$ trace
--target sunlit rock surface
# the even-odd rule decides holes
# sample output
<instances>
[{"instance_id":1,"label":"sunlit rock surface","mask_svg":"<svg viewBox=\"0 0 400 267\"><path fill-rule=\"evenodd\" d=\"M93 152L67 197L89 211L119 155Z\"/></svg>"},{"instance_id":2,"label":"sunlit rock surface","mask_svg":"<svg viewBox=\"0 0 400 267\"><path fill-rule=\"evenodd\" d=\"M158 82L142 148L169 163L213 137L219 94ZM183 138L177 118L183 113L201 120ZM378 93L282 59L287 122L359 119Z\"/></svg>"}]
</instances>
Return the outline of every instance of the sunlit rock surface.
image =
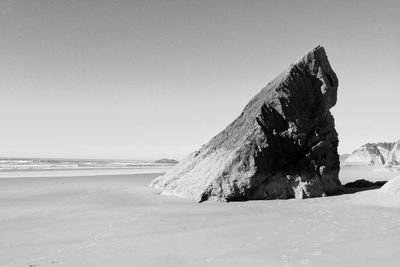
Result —
<instances>
[{"instance_id":1,"label":"sunlit rock surface","mask_svg":"<svg viewBox=\"0 0 400 267\"><path fill-rule=\"evenodd\" d=\"M369 143L364 145L360 148L354 151L344 162L350 164L373 165L384 165L389 154L393 146L393 143Z\"/></svg>"},{"instance_id":2,"label":"sunlit rock surface","mask_svg":"<svg viewBox=\"0 0 400 267\"><path fill-rule=\"evenodd\" d=\"M336 192L342 187L338 178L339 166L339 156L337 152L338 138L334 125L334 119L329 110L336 104L338 80L330 65L323 47L318 46L269 83L248 103L239 117L201 148L188 156L170 171L154 180L151 185L166 194L191 199L199 202L211 199L226 201L264 199L277 199L317 197Z\"/></svg>"},{"instance_id":3,"label":"sunlit rock surface","mask_svg":"<svg viewBox=\"0 0 400 267\"><path fill-rule=\"evenodd\" d=\"M394 145L392 149L388 155L385 165L389 166L392 165L400 165L400 141L399 139Z\"/></svg>"},{"instance_id":4,"label":"sunlit rock surface","mask_svg":"<svg viewBox=\"0 0 400 267\"><path fill-rule=\"evenodd\" d=\"M344 162L345 164L370 165L383 165L387 166L398 165L400 164L400 141L395 142L388 142L372 143L368 143L364 145L360 148L356 150L350 155L346 159Z\"/></svg>"}]
</instances>

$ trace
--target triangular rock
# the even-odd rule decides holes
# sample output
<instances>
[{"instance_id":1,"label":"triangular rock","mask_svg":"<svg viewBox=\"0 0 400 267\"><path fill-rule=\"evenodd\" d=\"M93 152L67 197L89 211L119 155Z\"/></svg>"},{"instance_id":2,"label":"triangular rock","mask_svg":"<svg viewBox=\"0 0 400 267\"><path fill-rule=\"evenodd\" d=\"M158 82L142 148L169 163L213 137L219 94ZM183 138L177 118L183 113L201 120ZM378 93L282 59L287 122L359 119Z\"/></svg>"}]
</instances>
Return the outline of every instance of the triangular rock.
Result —
<instances>
[{"instance_id":1,"label":"triangular rock","mask_svg":"<svg viewBox=\"0 0 400 267\"><path fill-rule=\"evenodd\" d=\"M318 46L282 73L258 93L247 105L239 117L201 148L188 156L172 169L152 182L151 186L160 189L163 194L173 195L194 200L199 202L211 199L226 201L264 199L278 199L313 197L318 197L337 192L342 186L338 178L339 166L339 156L337 152L338 140L337 133L334 127L334 119L329 110L336 104L338 80L330 65L323 47Z\"/></svg>"}]
</instances>

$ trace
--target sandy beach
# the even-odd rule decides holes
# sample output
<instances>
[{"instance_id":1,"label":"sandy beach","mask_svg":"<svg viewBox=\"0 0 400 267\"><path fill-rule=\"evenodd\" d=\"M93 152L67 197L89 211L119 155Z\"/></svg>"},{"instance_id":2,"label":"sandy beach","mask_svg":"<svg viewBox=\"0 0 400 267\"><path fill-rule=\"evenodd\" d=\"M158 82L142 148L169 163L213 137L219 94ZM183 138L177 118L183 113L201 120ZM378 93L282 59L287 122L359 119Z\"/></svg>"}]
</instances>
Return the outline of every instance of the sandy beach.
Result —
<instances>
[{"instance_id":1,"label":"sandy beach","mask_svg":"<svg viewBox=\"0 0 400 267\"><path fill-rule=\"evenodd\" d=\"M400 267L400 90L399 83L400 63L400 0L372 1L323 1L163 0L101 1L41 0L27 1L1 0L0 151L0 267L321 267Z\"/></svg>"},{"instance_id":2,"label":"sandy beach","mask_svg":"<svg viewBox=\"0 0 400 267\"><path fill-rule=\"evenodd\" d=\"M132 174L85 176L0 178L0 266L214 266L396 266L400 259L398 251L400 244L400 215L398 207L388 207L371 203L371 195L377 195L376 190L330 197L301 200L252 201L226 203L214 202L196 203L182 199L160 195L147 185L159 174Z\"/></svg>"},{"instance_id":3,"label":"sandy beach","mask_svg":"<svg viewBox=\"0 0 400 267\"><path fill-rule=\"evenodd\" d=\"M400 167L393 167L391 168L379 166L365 166L349 165L345 165L340 168L339 179L344 186L347 183L352 182L356 180L363 179L368 180L373 182L378 181L386 181L400 174Z\"/></svg>"}]
</instances>

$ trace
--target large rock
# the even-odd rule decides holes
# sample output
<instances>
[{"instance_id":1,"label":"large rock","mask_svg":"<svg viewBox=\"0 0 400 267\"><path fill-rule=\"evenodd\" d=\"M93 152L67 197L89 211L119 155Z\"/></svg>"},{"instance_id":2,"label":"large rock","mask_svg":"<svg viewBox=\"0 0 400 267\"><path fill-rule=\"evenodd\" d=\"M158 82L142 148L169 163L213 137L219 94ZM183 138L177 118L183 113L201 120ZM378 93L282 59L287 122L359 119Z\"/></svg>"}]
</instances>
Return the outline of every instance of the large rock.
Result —
<instances>
[{"instance_id":1,"label":"large rock","mask_svg":"<svg viewBox=\"0 0 400 267\"><path fill-rule=\"evenodd\" d=\"M152 182L151 186L159 189L164 193L190 199L200 202L211 199L226 201L263 199L279 199L313 197L318 197L337 192L342 187L338 178L339 166L339 156L337 152L338 138L334 125L334 119L329 110L336 104L338 80L330 65L323 47L318 46L282 73L258 93L247 105L239 117L201 148L188 156L172 169Z\"/></svg>"}]
</instances>

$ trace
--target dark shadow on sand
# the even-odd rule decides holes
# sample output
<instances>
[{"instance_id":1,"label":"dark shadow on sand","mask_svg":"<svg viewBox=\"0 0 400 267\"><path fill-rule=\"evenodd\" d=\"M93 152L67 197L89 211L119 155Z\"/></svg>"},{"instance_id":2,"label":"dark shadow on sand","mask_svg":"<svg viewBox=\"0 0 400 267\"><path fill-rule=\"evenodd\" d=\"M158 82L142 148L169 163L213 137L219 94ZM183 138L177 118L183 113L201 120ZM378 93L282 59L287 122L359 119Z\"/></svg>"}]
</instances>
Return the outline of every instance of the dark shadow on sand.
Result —
<instances>
[{"instance_id":1,"label":"dark shadow on sand","mask_svg":"<svg viewBox=\"0 0 400 267\"><path fill-rule=\"evenodd\" d=\"M348 183L342 186L342 190L336 194L333 194L334 196L339 195L348 194L352 194L360 192L369 190L373 190L381 188L387 181L380 181L372 182L364 179L360 179L353 182Z\"/></svg>"}]
</instances>

